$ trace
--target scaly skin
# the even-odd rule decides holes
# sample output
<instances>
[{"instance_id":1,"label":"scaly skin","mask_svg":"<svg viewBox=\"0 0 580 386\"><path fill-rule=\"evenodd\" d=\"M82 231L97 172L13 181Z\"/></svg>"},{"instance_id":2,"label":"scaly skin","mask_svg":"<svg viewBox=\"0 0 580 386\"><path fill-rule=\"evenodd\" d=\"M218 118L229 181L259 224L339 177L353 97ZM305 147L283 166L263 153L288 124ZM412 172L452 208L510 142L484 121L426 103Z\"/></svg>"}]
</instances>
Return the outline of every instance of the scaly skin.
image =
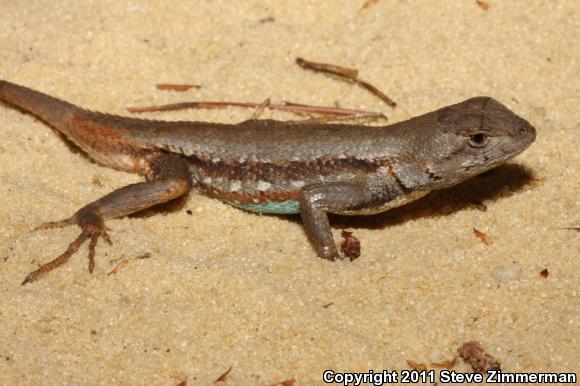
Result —
<instances>
[{"instance_id":1,"label":"scaly skin","mask_svg":"<svg viewBox=\"0 0 580 386\"><path fill-rule=\"evenodd\" d=\"M66 262L85 241L89 240L89 270L93 270L95 247L99 237L109 240L103 220L127 215L186 194L192 188L246 210L273 213L301 213L307 233L319 256L332 260L339 257L327 217L328 212L347 215L378 213L422 197L430 191L452 186L497 166L525 150L535 139L536 131L529 123L492 98L476 97L397 124L380 127L339 124L299 124L270 120L251 120L236 124L197 122L170 122L129 118L88 111L58 99L0 79L0 99L34 115L61 132L96 161L106 166L144 175L147 181L121 188L82 208L66 220L45 224L43 228L76 224L82 228L81 234L62 255L30 274L23 283L30 282Z\"/></svg>"}]
</instances>

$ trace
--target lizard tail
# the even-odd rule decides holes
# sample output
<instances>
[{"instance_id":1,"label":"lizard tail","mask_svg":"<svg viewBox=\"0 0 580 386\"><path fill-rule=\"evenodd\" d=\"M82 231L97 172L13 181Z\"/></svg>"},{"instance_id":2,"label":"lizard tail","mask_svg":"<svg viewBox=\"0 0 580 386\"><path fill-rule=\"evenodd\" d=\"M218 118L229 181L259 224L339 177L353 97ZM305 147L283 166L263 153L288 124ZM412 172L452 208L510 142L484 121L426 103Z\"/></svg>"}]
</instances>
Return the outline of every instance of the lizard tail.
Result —
<instances>
[{"instance_id":1,"label":"lizard tail","mask_svg":"<svg viewBox=\"0 0 580 386\"><path fill-rule=\"evenodd\" d=\"M81 111L81 109L69 103L23 86L18 85L4 80L0 80L0 101L3 101L35 116L61 131L63 131L63 127L66 121L66 116Z\"/></svg>"}]
</instances>

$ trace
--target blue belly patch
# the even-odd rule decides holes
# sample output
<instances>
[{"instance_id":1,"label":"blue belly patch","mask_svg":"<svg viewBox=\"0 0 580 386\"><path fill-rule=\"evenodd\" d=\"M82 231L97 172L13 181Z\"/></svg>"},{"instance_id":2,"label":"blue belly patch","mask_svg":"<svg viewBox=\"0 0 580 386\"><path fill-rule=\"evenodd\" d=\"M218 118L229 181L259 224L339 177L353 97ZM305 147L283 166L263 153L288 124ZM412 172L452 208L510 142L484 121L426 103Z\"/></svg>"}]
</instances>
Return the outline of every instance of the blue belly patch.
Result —
<instances>
[{"instance_id":1,"label":"blue belly patch","mask_svg":"<svg viewBox=\"0 0 580 386\"><path fill-rule=\"evenodd\" d=\"M249 211L263 213L288 214L299 213L300 211L299 201L295 200L288 200L286 201L278 202L270 201L266 201L262 203L242 204L238 202L227 202L230 204L238 208Z\"/></svg>"}]
</instances>

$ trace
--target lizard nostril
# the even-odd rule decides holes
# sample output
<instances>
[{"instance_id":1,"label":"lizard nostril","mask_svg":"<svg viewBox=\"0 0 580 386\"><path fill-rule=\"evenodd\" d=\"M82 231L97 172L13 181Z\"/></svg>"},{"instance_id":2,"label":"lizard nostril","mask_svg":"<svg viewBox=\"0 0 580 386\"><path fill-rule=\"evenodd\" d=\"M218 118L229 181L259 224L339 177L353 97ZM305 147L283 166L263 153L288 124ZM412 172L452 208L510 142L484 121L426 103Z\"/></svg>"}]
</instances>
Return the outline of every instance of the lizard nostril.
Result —
<instances>
[{"instance_id":1,"label":"lizard nostril","mask_svg":"<svg viewBox=\"0 0 580 386\"><path fill-rule=\"evenodd\" d=\"M536 135L536 130L532 125L528 124L524 124L519 128L518 132L519 136L525 138L531 142L535 141Z\"/></svg>"},{"instance_id":2,"label":"lizard nostril","mask_svg":"<svg viewBox=\"0 0 580 386\"><path fill-rule=\"evenodd\" d=\"M529 133L530 130L527 125L523 124L525 125L520 126L518 130L518 134L521 136L523 136Z\"/></svg>"}]
</instances>

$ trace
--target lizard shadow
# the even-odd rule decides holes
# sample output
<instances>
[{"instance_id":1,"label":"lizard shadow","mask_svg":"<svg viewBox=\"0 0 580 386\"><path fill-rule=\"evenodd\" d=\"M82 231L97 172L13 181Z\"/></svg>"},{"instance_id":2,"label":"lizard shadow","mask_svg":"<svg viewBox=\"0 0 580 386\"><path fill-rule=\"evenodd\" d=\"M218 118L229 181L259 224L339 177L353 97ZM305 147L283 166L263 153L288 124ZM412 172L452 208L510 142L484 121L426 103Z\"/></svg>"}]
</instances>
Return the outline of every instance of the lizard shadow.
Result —
<instances>
[{"instance_id":1,"label":"lizard shadow","mask_svg":"<svg viewBox=\"0 0 580 386\"><path fill-rule=\"evenodd\" d=\"M353 216L329 215L332 227L337 229L352 228L380 229L390 226L401 224L407 221L425 217L430 217L434 218L447 215L471 207L484 211L488 208L481 202L489 200L495 200L509 197L526 186L534 183L537 179L532 170L522 165L512 163L502 165L485 173L481 174L450 188L434 191L422 198L405 205L378 214L365 216ZM300 216L293 216L290 221L300 222Z\"/></svg>"}]
</instances>

